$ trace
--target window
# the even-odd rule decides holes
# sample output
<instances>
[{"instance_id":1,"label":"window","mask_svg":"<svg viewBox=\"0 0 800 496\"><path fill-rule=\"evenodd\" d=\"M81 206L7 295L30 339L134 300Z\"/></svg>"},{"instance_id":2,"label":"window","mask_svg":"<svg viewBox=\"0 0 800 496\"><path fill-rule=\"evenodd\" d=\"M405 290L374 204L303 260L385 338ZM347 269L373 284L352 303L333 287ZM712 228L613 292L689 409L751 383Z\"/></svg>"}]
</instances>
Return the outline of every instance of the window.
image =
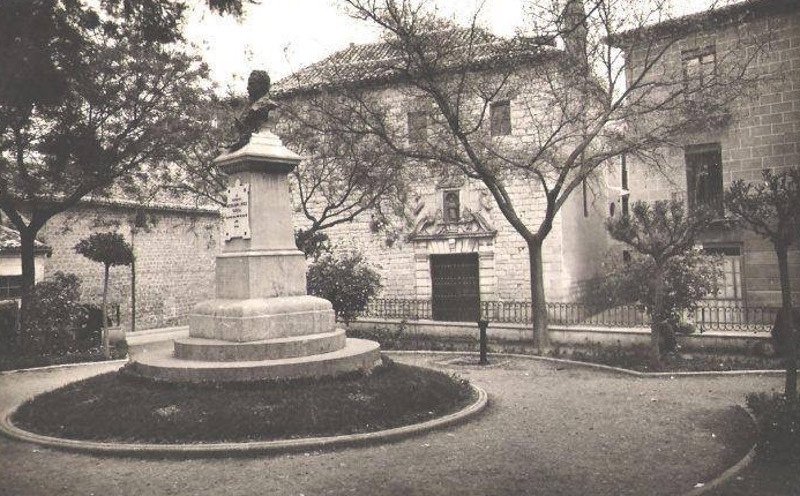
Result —
<instances>
[{"instance_id":1,"label":"window","mask_svg":"<svg viewBox=\"0 0 800 496\"><path fill-rule=\"evenodd\" d=\"M511 133L511 126L510 105L510 101L500 101L498 102L493 102L490 106L490 114L491 136L510 135Z\"/></svg>"},{"instance_id":2,"label":"window","mask_svg":"<svg viewBox=\"0 0 800 496\"><path fill-rule=\"evenodd\" d=\"M685 156L687 176L687 194L688 210L692 211L699 207L706 207L719 214L723 215L723 185L721 151L719 143L690 146L685 149Z\"/></svg>"},{"instance_id":3,"label":"window","mask_svg":"<svg viewBox=\"0 0 800 496\"><path fill-rule=\"evenodd\" d=\"M422 111L416 111L407 113L408 137L408 141L410 145L417 145L425 143L427 139L427 113Z\"/></svg>"},{"instance_id":4,"label":"window","mask_svg":"<svg viewBox=\"0 0 800 496\"><path fill-rule=\"evenodd\" d=\"M719 289L717 293L713 298L715 299L738 300L742 300L743 296L742 285L742 259L740 246L706 246L703 250L706 254L721 255L723 260L723 272L722 277L719 282Z\"/></svg>"},{"instance_id":5,"label":"window","mask_svg":"<svg viewBox=\"0 0 800 496\"><path fill-rule=\"evenodd\" d=\"M13 299L21 297L22 291L22 275L18 276L0 276L0 300L5 299Z\"/></svg>"},{"instance_id":6,"label":"window","mask_svg":"<svg viewBox=\"0 0 800 496\"><path fill-rule=\"evenodd\" d=\"M443 193L443 218L444 222L458 222L460 218L460 199L458 190L445 190Z\"/></svg>"},{"instance_id":7,"label":"window","mask_svg":"<svg viewBox=\"0 0 800 496\"><path fill-rule=\"evenodd\" d=\"M713 45L702 48L684 51L682 53L682 64L685 89L688 94L696 93L709 86L710 83L715 74L716 66L716 59L715 48Z\"/></svg>"}]
</instances>

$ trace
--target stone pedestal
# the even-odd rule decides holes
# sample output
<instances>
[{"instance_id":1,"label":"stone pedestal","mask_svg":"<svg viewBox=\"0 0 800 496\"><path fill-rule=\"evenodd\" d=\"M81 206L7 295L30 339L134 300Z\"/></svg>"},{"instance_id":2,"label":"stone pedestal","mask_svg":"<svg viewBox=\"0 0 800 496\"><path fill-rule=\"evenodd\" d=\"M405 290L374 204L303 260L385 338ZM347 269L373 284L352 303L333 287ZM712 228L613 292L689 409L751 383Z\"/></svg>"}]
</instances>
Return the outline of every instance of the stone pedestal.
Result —
<instances>
[{"instance_id":1,"label":"stone pedestal","mask_svg":"<svg viewBox=\"0 0 800 496\"><path fill-rule=\"evenodd\" d=\"M316 377L372 368L380 362L379 346L376 342L346 338L343 330L336 329L334 312L329 301L306 294L306 265L304 254L295 247L287 175L302 159L283 146L278 137L268 131L252 135L249 143L237 151L220 156L215 161L229 176L228 204L223 213L223 237L226 243L216 262L216 298L197 305L189 316L190 338L175 341L174 353L155 353L137 358L133 363L135 371L144 376L171 381L245 381L299 377Z\"/></svg>"}]
</instances>

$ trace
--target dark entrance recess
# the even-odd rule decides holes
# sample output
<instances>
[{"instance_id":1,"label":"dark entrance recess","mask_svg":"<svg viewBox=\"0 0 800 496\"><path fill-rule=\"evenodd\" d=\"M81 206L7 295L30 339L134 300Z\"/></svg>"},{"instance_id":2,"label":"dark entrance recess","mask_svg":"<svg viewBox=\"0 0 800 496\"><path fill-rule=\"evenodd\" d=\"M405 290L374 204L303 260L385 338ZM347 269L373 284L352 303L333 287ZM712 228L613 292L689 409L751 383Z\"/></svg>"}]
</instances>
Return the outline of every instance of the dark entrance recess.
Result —
<instances>
[{"instance_id":1,"label":"dark entrance recess","mask_svg":"<svg viewBox=\"0 0 800 496\"><path fill-rule=\"evenodd\" d=\"M476 322L480 316L480 300L478 254L430 255L432 286L432 307L433 319L443 321Z\"/></svg>"}]
</instances>

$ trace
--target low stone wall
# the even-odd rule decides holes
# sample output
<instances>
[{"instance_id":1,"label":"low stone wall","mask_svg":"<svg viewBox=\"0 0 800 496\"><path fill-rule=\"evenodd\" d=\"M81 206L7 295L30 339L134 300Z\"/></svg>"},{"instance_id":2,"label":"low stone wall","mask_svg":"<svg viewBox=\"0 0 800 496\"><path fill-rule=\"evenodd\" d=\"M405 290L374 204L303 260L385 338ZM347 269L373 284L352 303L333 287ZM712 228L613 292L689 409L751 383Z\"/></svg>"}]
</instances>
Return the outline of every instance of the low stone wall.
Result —
<instances>
[{"instance_id":1,"label":"low stone wall","mask_svg":"<svg viewBox=\"0 0 800 496\"><path fill-rule=\"evenodd\" d=\"M625 328L582 326L550 326L550 338L553 345L578 348L589 345L610 345L633 346L638 344L647 345L650 341L650 332L648 328ZM738 354L747 354L757 350L768 353L772 351L770 334L764 333L718 331L678 336L679 343L684 350ZM368 331L378 329L396 332L401 325L405 326L405 332L410 335L438 337L456 340L478 339L478 328L476 323L445 322L428 320L404 321L397 319L360 319L350 324L349 329ZM503 344L532 344L532 331L530 325L494 323L489 325L487 333L490 343Z\"/></svg>"}]
</instances>

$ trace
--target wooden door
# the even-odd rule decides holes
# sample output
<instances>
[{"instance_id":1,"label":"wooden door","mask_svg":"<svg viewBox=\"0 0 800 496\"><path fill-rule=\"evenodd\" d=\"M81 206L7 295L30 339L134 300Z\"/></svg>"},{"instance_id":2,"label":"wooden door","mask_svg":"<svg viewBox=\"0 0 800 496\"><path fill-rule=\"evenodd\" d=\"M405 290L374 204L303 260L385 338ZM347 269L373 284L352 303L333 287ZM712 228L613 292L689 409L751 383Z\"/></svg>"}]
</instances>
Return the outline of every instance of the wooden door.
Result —
<instances>
[{"instance_id":1,"label":"wooden door","mask_svg":"<svg viewBox=\"0 0 800 496\"><path fill-rule=\"evenodd\" d=\"M434 320L466 322L475 322L479 319L480 311L480 296L478 254L473 252L468 254L434 255L430 256L432 287L432 311Z\"/></svg>"}]
</instances>

